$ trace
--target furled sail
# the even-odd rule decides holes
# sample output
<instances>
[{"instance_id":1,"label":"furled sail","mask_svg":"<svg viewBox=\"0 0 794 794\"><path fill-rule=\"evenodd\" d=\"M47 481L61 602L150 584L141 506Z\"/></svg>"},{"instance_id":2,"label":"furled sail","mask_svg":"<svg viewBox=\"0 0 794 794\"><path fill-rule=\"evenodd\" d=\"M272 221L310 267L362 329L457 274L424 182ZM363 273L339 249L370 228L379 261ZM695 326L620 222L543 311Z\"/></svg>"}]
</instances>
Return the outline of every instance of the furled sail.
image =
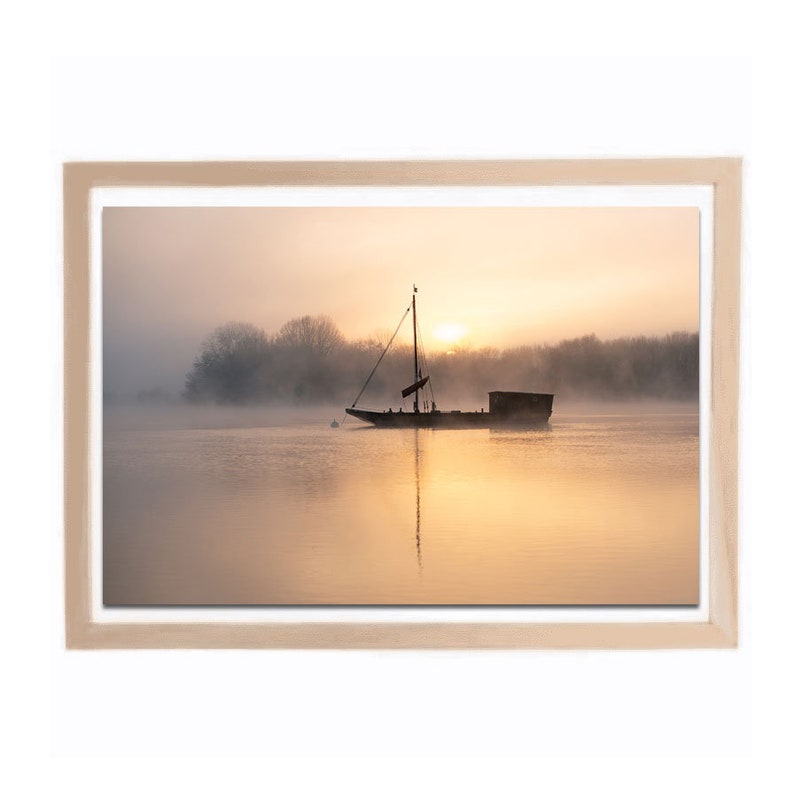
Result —
<instances>
[{"instance_id":1,"label":"furled sail","mask_svg":"<svg viewBox=\"0 0 794 794\"><path fill-rule=\"evenodd\" d=\"M424 386L425 386L429 379L429 376L425 376L411 385L402 390L401 394L403 398L404 398L417 391Z\"/></svg>"}]
</instances>

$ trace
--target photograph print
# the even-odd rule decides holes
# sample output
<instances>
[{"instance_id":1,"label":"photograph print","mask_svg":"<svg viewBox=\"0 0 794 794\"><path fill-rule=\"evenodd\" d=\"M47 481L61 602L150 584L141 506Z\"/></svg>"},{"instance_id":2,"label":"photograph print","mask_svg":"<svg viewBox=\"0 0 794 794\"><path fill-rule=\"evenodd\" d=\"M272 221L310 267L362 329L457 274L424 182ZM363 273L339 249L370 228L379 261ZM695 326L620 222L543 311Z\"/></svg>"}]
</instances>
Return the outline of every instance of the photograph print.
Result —
<instances>
[{"instance_id":1,"label":"photograph print","mask_svg":"<svg viewBox=\"0 0 794 794\"><path fill-rule=\"evenodd\" d=\"M698 206L103 206L101 217L102 452L101 593L104 607L227 606L698 606L700 596L700 212Z\"/></svg>"}]
</instances>

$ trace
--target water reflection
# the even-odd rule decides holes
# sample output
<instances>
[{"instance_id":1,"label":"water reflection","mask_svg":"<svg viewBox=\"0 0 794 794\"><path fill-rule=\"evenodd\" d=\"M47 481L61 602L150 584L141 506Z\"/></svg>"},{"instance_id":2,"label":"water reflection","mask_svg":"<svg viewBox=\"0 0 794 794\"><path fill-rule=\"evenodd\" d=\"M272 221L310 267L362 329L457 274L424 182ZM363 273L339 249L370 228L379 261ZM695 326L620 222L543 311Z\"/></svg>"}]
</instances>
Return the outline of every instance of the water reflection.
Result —
<instances>
[{"instance_id":1,"label":"water reflection","mask_svg":"<svg viewBox=\"0 0 794 794\"><path fill-rule=\"evenodd\" d=\"M543 604L696 603L698 588L698 417L561 417L553 429L383 430L365 427L330 431L325 422L287 427L105 432L104 441L103 597L108 605L155 604Z\"/></svg>"}]
</instances>

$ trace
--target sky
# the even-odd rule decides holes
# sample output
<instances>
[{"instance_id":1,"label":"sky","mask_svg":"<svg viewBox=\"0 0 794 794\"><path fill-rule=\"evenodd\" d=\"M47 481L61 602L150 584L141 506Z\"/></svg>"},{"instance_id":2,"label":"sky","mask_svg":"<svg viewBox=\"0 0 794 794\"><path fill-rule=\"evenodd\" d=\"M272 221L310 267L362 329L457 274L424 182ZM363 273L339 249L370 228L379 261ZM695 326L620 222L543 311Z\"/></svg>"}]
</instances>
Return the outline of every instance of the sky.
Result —
<instances>
[{"instance_id":1,"label":"sky","mask_svg":"<svg viewBox=\"0 0 794 794\"><path fill-rule=\"evenodd\" d=\"M177 395L204 338L228 321L250 322L272 335L290 318L307 314L330 316L349 340L391 335L417 286L417 314L426 350L443 352L456 346L501 348L558 341L592 333L603 339L697 330L699 298L699 216L697 207L104 207L102 224L104 391L121 396L158 388ZM403 337L408 342L411 324L405 323Z\"/></svg>"}]
</instances>

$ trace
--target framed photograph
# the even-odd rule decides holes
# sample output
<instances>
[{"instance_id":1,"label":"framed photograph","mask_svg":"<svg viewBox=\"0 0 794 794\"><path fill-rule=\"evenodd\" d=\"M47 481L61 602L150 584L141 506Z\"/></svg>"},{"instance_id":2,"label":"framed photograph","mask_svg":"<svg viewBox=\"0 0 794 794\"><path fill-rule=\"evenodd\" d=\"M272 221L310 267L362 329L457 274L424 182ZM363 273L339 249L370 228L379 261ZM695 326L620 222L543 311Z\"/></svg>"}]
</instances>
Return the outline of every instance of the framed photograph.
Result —
<instances>
[{"instance_id":1,"label":"framed photograph","mask_svg":"<svg viewBox=\"0 0 794 794\"><path fill-rule=\"evenodd\" d=\"M68 163L64 165L66 642L69 648L728 648L737 646L737 424L741 160L689 159L529 161Z\"/></svg>"}]
</instances>

